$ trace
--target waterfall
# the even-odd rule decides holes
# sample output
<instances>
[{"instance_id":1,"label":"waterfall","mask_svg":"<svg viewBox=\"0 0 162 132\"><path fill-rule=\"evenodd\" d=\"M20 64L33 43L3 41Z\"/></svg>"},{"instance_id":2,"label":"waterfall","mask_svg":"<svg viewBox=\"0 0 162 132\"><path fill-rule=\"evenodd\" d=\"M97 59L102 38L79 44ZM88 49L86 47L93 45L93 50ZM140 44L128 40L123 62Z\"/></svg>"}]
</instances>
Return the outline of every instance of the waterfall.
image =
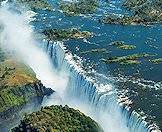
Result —
<instances>
[{"instance_id":1,"label":"waterfall","mask_svg":"<svg viewBox=\"0 0 162 132\"><path fill-rule=\"evenodd\" d=\"M59 76L57 72L53 71L51 64L45 54L38 49L34 44L38 44L32 38L33 34L27 23L24 23L24 19L22 16L18 15L12 13L7 10L2 10L1 8L0 13L1 16L0 21L4 24L3 39L1 37L1 42L3 42L7 48L14 49L17 54L17 56L21 56L27 64L28 64L33 68L40 80L44 82L47 86L54 87L58 87L55 89L63 91L59 93L63 94L64 91L64 99L71 105L78 107L82 111L88 114L93 118L98 121L101 126L103 127L104 131L113 132L120 132L118 131L127 132L150 132L157 131L153 125L148 124L141 118L139 114L134 111L129 107L124 106L122 103L118 102L118 97L113 85L109 83L105 85L98 83L94 82L92 78L86 76L85 72L73 59L73 57L66 49L62 44L58 42L54 43L42 43L43 48L47 53L51 59L54 67L59 71L63 71L69 74L69 78L68 85L66 89L58 89L64 85L65 85L66 81L62 80Z\"/></svg>"},{"instance_id":2,"label":"waterfall","mask_svg":"<svg viewBox=\"0 0 162 132\"><path fill-rule=\"evenodd\" d=\"M116 92L114 88L113 84L109 83L107 85L103 85L95 82L92 78L85 75L85 72L74 60L71 53L68 52L63 44L59 42L52 43L48 42L49 43L46 42L42 44L43 49L45 50L50 57L53 63L54 67L58 70L62 70L67 73L69 74L69 80L67 89L64 91L66 100L67 100L74 106L75 106L87 114L88 114L93 118L103 127L104 131L109 132L120 132L118 131L127 132L159 132L161 131L157 129L155 125L151 125L144 121L140 115L129 107L122 104L121 101L117 101L118 99ZM86 107L86 112L85 110Z\"/></svg>"}]
</instances>

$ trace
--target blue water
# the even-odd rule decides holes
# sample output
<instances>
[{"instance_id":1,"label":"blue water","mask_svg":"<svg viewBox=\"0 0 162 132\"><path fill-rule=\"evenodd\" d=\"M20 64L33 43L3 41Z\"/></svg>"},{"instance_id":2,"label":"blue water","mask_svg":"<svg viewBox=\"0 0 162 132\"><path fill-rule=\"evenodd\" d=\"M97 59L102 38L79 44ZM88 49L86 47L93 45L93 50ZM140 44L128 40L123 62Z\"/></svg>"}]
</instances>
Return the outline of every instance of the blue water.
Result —
<instances>
[{"instance_id":1,"label":"blue water","mask_svg":"<svg viewBox=\"0 0 162 132\"><path fill-rule=\"evenodd\" d=\"M111 77L116 79L116 88L118 91L119 95L124 93L134 103L130 106L139 112L144 112L147 117L147 121L152 123L153 122L157 123L162 129L162 87L161 83L162 79L161 72L162 74L162 63L158 64L153 64L148 61L149 59L158 58L162 57L161 51L162 49L162 26L157 24L158 25L145 26L139 25L133 26L129 26L102 24L98 22L98 19L102 18L103 14L110 13L108 12L119 14L131 14L121 7L121 2L123 1L115 0L111 1L110 3L105 1L100 1L100 8L94 14L85 16L80 16L68 17L59 11L58 5L58 1L50 0L51 4L57 9L53 12L42 11L38 11L39 13L37 16L37 21L32 23L37 31L41 31L48 28L58 28L62 29L67 28L79 28L80 30L93 32L93 37L85 39L86 41L82 39L76 40L69 40L64 42L67 48L74 54L75 54L81 58L85 69L92 70L89 66L93 67L94 70L106 76ZM129 66L124 66L117 64L106 64L100 60L103 58L107 58L115 56L120 56L132 54L137 53L144 53L157 54L157 56L143 59L141 64L137 65ZM109 44L114 41L123 41L129 44L136 45L137 48L133 50L123 50L119 49ZM81 54L81 52L97 48L106 48L107 52L103 53L91 54L92 53L85 54Z\"/></svg>"}]
</instances>

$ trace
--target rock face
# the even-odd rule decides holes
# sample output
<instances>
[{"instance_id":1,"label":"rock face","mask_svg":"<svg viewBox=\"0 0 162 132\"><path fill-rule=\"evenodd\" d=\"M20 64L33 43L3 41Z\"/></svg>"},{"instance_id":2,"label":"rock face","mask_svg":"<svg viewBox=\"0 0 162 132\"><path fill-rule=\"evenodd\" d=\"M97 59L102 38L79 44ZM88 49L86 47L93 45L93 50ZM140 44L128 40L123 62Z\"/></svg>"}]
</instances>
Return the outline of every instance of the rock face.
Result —
<instances>
[{"instance_id":1,"label":"rock face","mask_svg":"<svg viewBox=\"0 0 162 132\"><path fill-rule=\"evenodd\" d=\"M7 110L12 109L10 108L20 106L22 105L29 101L32 98L38 96L43 96L47 94L47 90L46 89L36 77L35 73L28 67L25 65L21 63L10 59L6 59L5 61L0 62L0 112L2 113Z\"/></svg>"},{"instance_id":2,"label":"rock face","mask_svg":"<svg viewBox=\"0 0 162 132\"><path fill-rule=\"evenodd\" d=\"M28 84L21 87L15 87L10 89L6 89L6 90L0 92L0 121L1 121L6 118L11 114L14 114L11 112L15 110L12 109L16 109L20 108L32 99L38 97L44 98L43 97L43 96L51 94L53 91L50 89L45 88L41 83L42 82L36 82L38 83Z\"/></svg>"},{"instance_id":3,"label":"rock face","mask_svg":"<svg viewBox=\"0 0 162 132\"><path fill-rule=\"evenodd\" d=\"M27 66L20 62L18 62L14 60L7 57L2 57L0 60L0 131L7 131L12 125L13 122L16 122L20 119L16 120L15 118L20 118L20 112L31 100L35 100L31 103L35 104L33 103L41 104L41 101L45 95L49 95L54 92L53 91L52 89L48 89L44 87L42 83L37 79L35 73Z\"/></svg>"},{"instance_id":4,"label":"rock face","mask_svg":"<svg viewBox=\"0 0 162 132\"><path fill-rule=\"evenodd\" d=\"M26 131L31 132L61 132L59 131L66 132L75 132L73 131L82 132L102 132L102 130L95 121L94 121L89 117L85 116L84 114L77 110L70 108L66 105L64 107L62 106L57 106L57 105L55 106L45 107L40 110L40 111L32 113L33 114L25 115L25 116L23 120L19 126L11 130L14 132Z\"/></svg>"},{"instance_id":5,"label":"rock face","mask_svg":"<svg viewBox=\"0 0 162 132\"><path fill-rule=\"evenodd\" d=\"M42 82L38 82L34 84L29 84L24 86L15 88L4 95L2 93L0 96L0 107L3 108L3 112L1 108L0 117L0 131L6 131L18 123L24 113L37 110L38 109L39 109L44 96L53 93L53 90L45 88L41 83ZM9 125L6 125L7 124Z\"/></svg>"}]
</instances>

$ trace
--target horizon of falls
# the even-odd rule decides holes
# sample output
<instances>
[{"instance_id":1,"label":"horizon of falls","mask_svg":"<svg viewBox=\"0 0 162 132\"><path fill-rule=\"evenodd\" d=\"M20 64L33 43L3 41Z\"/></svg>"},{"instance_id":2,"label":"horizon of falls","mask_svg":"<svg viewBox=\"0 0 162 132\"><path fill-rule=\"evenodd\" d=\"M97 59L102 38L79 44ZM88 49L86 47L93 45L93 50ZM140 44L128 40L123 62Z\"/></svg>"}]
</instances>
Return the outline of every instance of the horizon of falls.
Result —
<instances>
[{"instance_id":1,"label":"horizon of falls","mask_svg":"<svg viewBox=\"0 0 162 132\"><path fill-rule=\"evenodd\" d=\"M0 20L4 25L3 37L0 42L6 44L11 51L12 47L17 54L16 57L20 58L25 62L36 72L38 79L40 79L45 86L50 87L56 91L59 95L62 100L63 104L67 104L78 109L91 117L97 121L101 125L105 132L117 132L121 131L126 132L151 132L159 130L154 130L154 126L149 125L134 111L129 107L124 106L117 101L118 98L115 90L113 84L109 83L105 85L95 83L91 78L86 76L84 71L77 64L73 59L72 55L66 51L65 47L60 43L40 43L44 48L51 59L53 66L51 66L51 63L48 57L36 45L38 44L32 37L33 33L28 24L23 22L25 21L23 16L6 11L0 10L0 14L1 16ZM62 77L61 73L66 73L68 76L68 84L66 88L61 88L66 86L66 82Z\"/></svg>"},{"instance_id":2,"label":"horizon of falls","mask_svg":"<svg viewBox=\"0 0 162 132\"><path fill-rule=\"evenodd\" d=\"M91 78L86 76L84 71L73 59L72 54L67 51L63 44L64 43L56 42L52 43L48 42L44 42L42 47L47 53L51 59L54 65L57 70L62 70L67 73L69 74L69 80L67 89L66 89L64 97L66 101L62 104L66 103L72 106L77 108L91 117L97 121L101 126L105 132L117 132L121 131L128 132L160 132L156 126L148 124L140 115L129 107L125 106L121 103L117 101L118 98L116 92L113 87L115 87L111 83L111 82L106 85L98 84L94 82Z\"/></svg>"}]
</instances>

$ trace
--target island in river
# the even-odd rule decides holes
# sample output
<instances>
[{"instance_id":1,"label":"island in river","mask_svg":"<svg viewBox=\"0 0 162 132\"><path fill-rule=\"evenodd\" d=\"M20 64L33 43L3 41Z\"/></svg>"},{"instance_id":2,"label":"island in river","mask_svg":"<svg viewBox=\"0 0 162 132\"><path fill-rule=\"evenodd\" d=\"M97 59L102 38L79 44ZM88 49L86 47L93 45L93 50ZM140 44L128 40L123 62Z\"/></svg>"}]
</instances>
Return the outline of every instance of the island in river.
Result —
<instances>
[{"instance_id":1,"label":"island in river","mask_svg":"<svg viewBox=\"0 0 162 132\"><path fill-rule=\"evenodd\" d=\"M162 24L162 1L158 0L124 0L123 4L122 6L129 12L131 13L122 15L114 14L108 14L103 17L100 21L106 24L113 24L130 25L135 25L139 24L146 25L150 25L158 23Z\"/></svg>"}]
</instances>

